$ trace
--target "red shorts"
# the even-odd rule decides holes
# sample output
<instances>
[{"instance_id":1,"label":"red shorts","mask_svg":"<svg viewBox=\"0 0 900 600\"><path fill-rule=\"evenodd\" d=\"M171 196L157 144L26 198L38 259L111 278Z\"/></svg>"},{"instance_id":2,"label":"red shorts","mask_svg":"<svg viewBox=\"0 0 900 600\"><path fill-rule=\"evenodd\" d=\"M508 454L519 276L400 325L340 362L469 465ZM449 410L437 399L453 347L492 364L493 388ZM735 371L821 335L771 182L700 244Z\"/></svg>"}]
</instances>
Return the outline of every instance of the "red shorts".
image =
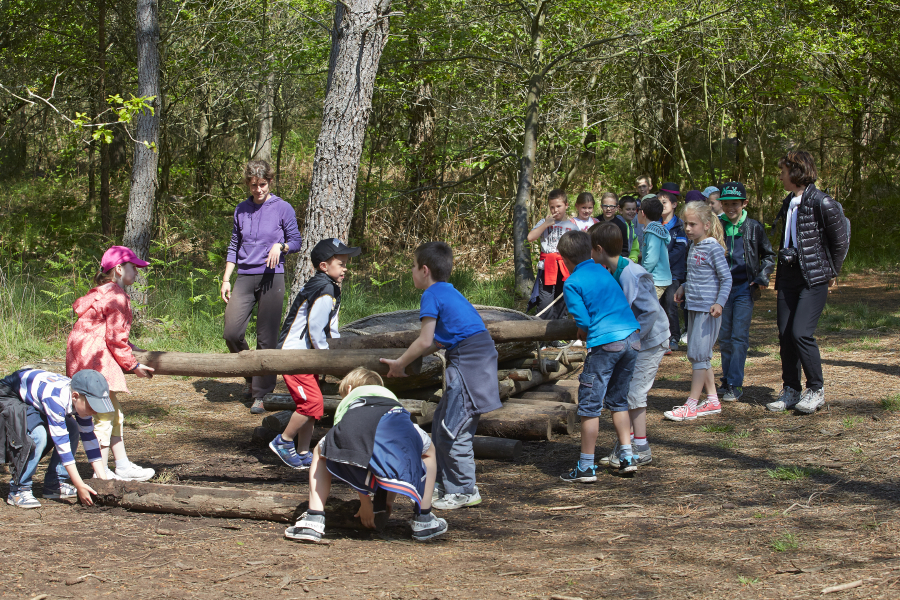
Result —
<instances>
[{"instance_id":1,"label":"red shorts","mask_svg":"<svg viewBox=\"0 0 900 600\"><path fill-rule=\"evenodd\" d=\"M283 375L283 378L296 405L296 412L302 415L312 417L318 420L324 415L324 399L318 384L318 376L311 374L301 374L299 375Z\"/></svg>"}]
</instances>

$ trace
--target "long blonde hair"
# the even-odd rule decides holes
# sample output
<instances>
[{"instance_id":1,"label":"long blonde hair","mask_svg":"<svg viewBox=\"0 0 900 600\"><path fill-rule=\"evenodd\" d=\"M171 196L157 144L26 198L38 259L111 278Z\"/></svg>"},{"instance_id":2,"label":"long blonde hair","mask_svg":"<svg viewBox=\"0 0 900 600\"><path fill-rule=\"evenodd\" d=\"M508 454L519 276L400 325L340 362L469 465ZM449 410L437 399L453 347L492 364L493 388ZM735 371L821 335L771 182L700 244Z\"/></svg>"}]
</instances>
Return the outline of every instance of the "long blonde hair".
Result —
<instances>
[{"instance_id":1,"label":"long blonde hair","mask_svg":"<svg viewBox=\"0 0 900 600\"><path fill-rule=\"evenodd\" d=\"M709 233L709 237L713 237L727 252L727 247L724 240L724 229L720 220L713 212L710 206L704 202L700 201L693 201L686 204L682 212L682 217L689 212L695 215L706 225L710 226Z\"/></svg>"}]
</instances>

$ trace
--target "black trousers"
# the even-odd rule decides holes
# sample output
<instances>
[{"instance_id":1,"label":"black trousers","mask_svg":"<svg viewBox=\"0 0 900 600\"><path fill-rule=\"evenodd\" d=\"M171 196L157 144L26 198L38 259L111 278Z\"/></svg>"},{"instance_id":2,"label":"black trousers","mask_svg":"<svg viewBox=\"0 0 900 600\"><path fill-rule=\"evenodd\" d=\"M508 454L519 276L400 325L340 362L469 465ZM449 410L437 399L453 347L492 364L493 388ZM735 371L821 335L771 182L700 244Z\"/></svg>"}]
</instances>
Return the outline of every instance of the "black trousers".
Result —
<instances>
[{"instance_id":1,"label":"black trousers","mask_svg":"<svg viewBox=\"0 0 900 600\"><path fill-rule=\"evenodd\" d=\"M777 320L779 335L783 385L802 392L800 368L806 376L806 388L815 391L822 389L824 385L820 353L815 337L818 321L826 304L828 293L828 283L807 287L799 266L791 266L779 261L777 273Z\"/></svg>"},{"instance_id":2,"label":"black trousers","mask_svg":"<svg viewBox=\"0 0 900 600\"><path fill-rule=\"evenodd\" d=\"M670 326L670 337L679 340L681 335L681 328L679 320L679 310L678 305L675 301L675 294L681 282L673 279L673 283L669 286L661 297L660 302L668 317Z\"/></svg>"},{"instance_id":3,"label":"black trousers","mask_svg":"<svg viewBox=\"0 0 900 600\"><path fill-rule=\"evenodd\" d=\"M280 329L285 288L283 274L268 273L255 275L239 275L233 287L232 296L226 307L223 337L230 352L235 353L249 349L245 335L254 306L258 305L256 329L256 349L274 349L277 345ZM254 399L260 399L275 389L277 375L266 375L252 377L252 394Z\"/></svg>"}]
</instances>

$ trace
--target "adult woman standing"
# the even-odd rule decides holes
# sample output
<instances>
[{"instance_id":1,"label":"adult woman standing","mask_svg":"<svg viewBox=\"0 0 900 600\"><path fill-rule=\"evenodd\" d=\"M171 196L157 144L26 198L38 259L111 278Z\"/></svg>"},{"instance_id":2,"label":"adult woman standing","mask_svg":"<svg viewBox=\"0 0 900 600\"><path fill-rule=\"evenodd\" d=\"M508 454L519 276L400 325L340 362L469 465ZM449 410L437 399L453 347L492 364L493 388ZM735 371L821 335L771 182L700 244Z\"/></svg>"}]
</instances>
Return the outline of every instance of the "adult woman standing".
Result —
<instances>
[{"instance_id":1,"label":"adult woman standing","mask_svg":"<svg viewBox=\"0 0 900 600\"><path fill-rule=\"evenodd\" d=\"M253 308L257 304L257 349L272 349L276 347L280 326L284 295L284 258L288 253L300 251L301 239L293 206L269 191L275 173L266 161L252 160L245 167L244 178L251 196L235 208L231 240L227 253L225 270L221 292L222 299L227 302L223 337L230 352L234 353L249 349L245 334ZM253 399L251 414L263 413L262 398L275 388L276 374L247 378L248 388L244 396ZM236 265L238 273L233 292L230 280Z\"/></svg>"},{"instance_id":2,"label":"adult woman standing","mask_svg":"<svg viewBox=\"0 0 900 600\"><path fill-rule=\"evenodd\" d=\"M788 194L779 213L785 224L784 235L778 257L775 288L777 292L777 317L782 365L783 388L777 400L766 405L771 412L796 408L799 412L811 414L824 404L824 385L820 353L814 336L818 321L825 306L829 289L840 272L849 247L849 230L841 206L828 195L816 188L817 172L812 156L806 151L791 151L779 160L780 178ZM800 367L806 375L806 390L801 393Z\"/></svg>"}]
</instances>

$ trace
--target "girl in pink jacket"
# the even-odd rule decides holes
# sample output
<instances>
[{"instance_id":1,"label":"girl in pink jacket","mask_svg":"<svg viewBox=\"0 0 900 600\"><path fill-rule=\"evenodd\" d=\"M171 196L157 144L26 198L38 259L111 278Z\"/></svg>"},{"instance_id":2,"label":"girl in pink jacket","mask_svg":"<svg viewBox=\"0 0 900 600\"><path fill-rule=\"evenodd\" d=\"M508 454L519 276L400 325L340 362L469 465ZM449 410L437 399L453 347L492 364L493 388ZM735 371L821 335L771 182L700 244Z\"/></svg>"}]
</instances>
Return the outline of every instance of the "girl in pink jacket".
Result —
<instances>
[{"instance_id":1,"label":"girl in pink jacket","mask_svg":"<svg viewBox=\"0 0 900 600\"><path fill-rule=\"evenodd\" d=\"M113 246L106 251L101 261L101 270L94 278L95 287L72 305L78 318L67 341L66 368L69 377L83 369L93 369L102 374L109 384L109 394L115 411L94 416L94 430L101 445L102 461L110 479L146 481L155 475L154 469L140 467L128 459L123 440L124 417L116 396L120 392L129 392L123 372L130 372L139 377L152 377L153 369L140 364L134 356L128 339L132 322L130 299L123 288L134 283L138 268L146 267L149 263L139 259L131 249L121 246ZM116 462L115 473L110 472L107 465L110 447Z\"/></svg>"}]
</instances>

